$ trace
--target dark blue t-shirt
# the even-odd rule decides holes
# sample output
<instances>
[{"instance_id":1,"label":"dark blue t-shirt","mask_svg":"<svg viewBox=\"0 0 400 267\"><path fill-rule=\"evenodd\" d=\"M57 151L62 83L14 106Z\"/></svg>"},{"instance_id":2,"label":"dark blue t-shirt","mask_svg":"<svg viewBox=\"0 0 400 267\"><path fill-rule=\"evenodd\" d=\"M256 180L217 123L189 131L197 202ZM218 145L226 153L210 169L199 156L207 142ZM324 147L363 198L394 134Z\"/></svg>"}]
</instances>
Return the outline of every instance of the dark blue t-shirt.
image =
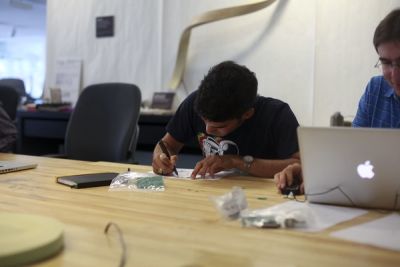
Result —
<instances>
[{"instance_id":1,"label":"dark blue t-shirt","mask_svg":"<svg viewBox=\"0 0 400 267\"><path fill-rule=\"evenodd\" d=\"M256 158L269 159L283 159L288 158L293 154L298 152L297 128L299 124L288 104L276 99L258 96L254 107L255 111L254 115L250 118L242 123L239 127L229 134L221 138L207 135L205 128L205 124L194 110L194 103L197 91L192 93L182 102L177 111L166 127L167 132L178 141L182 143L186 143L196 137L197 141L205 156L212 154L224 155L225 154L250 155Z\"/></svg>"}]
</instances>

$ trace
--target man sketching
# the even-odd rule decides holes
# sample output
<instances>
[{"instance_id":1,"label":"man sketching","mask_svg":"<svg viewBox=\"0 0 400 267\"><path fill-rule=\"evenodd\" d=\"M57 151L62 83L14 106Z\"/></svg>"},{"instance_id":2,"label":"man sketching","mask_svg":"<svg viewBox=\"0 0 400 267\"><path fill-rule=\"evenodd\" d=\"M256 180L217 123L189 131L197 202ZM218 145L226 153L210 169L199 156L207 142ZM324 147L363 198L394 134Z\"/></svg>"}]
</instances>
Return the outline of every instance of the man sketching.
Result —
<instances>
[{"instance_id":1,"label":"man sketching","mask_svg":"<svg viewBox=\"0 0 400 267\"><path fill-rule=\"evenodd\" d=\"M282 101L257 95L258 82L254 73L244 66L239 65L231 61L225 61L211 68L202 81L198 89L192 93L182 102L177 111L167 126L167 133L162 139L171 157L162 151L159 144L154 149L152 166L155 173L166 175L171 175L178 160L178 154L186 142L195 137L205 157L197 163L191 177L213 175L217 172L234 168L254 176L265 177L270 177L290 164L299 161L297 137L296 129L298 125L297 120L289 106Z\"/></svg>"}]
</instances>

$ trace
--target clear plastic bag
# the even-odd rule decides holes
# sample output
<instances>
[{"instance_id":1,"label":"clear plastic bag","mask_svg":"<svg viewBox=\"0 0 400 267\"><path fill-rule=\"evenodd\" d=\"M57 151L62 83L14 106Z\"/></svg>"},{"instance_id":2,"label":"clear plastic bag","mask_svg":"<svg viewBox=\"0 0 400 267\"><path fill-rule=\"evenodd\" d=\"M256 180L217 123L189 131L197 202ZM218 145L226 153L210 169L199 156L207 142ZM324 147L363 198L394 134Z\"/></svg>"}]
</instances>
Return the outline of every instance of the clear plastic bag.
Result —
<instances>
[{"instance_id":1,"label":"clear plastic bag","mask_svg":"<svg viewBox=\"0 0 400 267\"><path fill-rule=\"evenodd\" d=\"M122 173L113 179L110 185L109 191L165 191L164 181L162 176L152 174L148 173L143 173L128 171L129 172Z\"/></svg>"},{"instance_id":2,"label":"clear plastic bag","mask_svg":"<svg viewBox=\"0 0 400 267\"><path fill-rule=\"evenodd\" d=\"M269 208L264 209L250 210L243 210L240 215L242 226L247 227L272 228L305 228L313 223L315 217L313 213L309 207L305 206L301 208L298 207L296 208L277 205Z\"/></svg>"},{"instance_id":3,"label":"clear plastic bag","mask_svg":"<svg viewBox=\"0 0 400 267\"><path fill-rule=\"evenodd\" d=\"M226 194L219 196L210 197L210 200L214 202L215 206L222 216L228 219L235 219L239 218L240 212L247 208L247 202L246 197L242 188L238 187L233 187L232 191L231 191Z\"/></svg>"}]
</instances>

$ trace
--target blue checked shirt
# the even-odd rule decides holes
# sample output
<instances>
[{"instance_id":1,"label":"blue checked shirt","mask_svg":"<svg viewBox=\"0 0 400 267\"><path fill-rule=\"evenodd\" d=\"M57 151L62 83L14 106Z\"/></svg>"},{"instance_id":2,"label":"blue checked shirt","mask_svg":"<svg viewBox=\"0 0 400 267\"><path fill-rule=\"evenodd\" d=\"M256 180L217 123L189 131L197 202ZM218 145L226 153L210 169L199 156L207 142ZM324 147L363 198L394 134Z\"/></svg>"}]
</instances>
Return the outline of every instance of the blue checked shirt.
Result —
<instances>
[{"instance_id":1,"label":"blue checked shirt","mask_svg":"<svg viewBox=\"0 0 400 267\"><path fill-rule=\"evenodd\" d=\"M399 98L391 87L382 76L377 76L372 78L368 84L364 93L360 100L356 116L353 121L352 126L355 127L363 127L386 128L400 128L400 102Z\"/></svg>"}]
</instances>

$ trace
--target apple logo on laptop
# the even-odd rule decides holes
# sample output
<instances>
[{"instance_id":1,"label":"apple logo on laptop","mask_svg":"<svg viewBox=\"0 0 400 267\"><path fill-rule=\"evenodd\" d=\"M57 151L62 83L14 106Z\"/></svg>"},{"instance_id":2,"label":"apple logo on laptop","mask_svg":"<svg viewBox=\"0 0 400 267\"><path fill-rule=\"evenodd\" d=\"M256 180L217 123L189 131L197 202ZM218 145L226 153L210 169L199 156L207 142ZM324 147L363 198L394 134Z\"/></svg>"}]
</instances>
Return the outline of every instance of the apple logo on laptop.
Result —
<instances>
[{"instance_id":1,"label":"apple logo on laptop","mask_svg":"<svg viewBox=\"0 0 400 267\"><path fill-rule=\"evenodd\" d=\"M373 171L374 166L370 164L370 161L365 161L365 163L362 163L357 166L357 171L359 176L364 179L371 179L373 178L375 174Z\"/></svg>"}]
</instances>

